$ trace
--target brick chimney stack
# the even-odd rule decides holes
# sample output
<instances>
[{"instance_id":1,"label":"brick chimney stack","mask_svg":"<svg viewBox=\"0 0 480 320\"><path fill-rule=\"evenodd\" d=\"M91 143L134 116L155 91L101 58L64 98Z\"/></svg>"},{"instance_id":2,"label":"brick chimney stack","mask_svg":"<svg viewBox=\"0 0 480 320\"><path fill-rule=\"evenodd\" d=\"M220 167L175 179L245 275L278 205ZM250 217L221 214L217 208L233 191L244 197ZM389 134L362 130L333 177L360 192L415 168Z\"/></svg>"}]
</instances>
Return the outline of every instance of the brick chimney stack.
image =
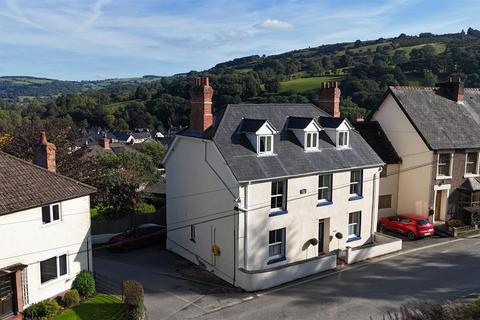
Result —
<instances>
[{"instance_id":1,"label":"brick chimney stack","mask_svg":"<svg viewBox=\"0 0 480 320\"><path fill-rule=\"evenodd\" d=\"M341 91L336 80L332 82L325 82L322 84L322 88L319 95L319 106L322 110L326 112L335 118L340 118L341 115L340 110L340 99Z\"/></svg>"},{"instance_id":2,"label":"brick chimney stack","mask_svg":"<svg viewBox=\"0 0 480 320\"><path fill-rule=\"evenodd\" d=\"M463 103L464 99L464 82L459 78L455 80L451 77L450 77L448 82L437 83L436 86L445 89L452 100L458 103Z\"/></svg>"},{"instance_id":3,"label":"brick chimney stack","mask_svg":"<svg viewBox=\"0 0 480 320\"><path fill-rule=\"evenodd\" d=\"M190 92L191 102L190 129L194 131L201 132L205 132L213 124L212 105L213 90L209 83L209 77L200 77L195 79L194 80L194 84Z\"/></svg>"},{"instance_id":4,"label":"brick chimney stack","mask_svg":"<svg viewBox=\"0 0 480 320\"><path fill-rule=\"evenodd\" d=\"M41 131L41 137L39 143L35 146L34 157L33 162L37 165L43 167L52 172L56 173L56 147L53 143L49 143L47 140L45 131Z\"/></svg>"},{"instance_id":5,"label":"brick chimney stack","mask_svg":"<svg viewBox=\"0 0 480 320\"><path fill-rule=\"evenodd\" d=\"M101 146L106 150L110 149L109 145L110 141L108 137L107 139L107 134L105 133L103 137L99 141L99 145Z\"/></svg>"}]
</instances>

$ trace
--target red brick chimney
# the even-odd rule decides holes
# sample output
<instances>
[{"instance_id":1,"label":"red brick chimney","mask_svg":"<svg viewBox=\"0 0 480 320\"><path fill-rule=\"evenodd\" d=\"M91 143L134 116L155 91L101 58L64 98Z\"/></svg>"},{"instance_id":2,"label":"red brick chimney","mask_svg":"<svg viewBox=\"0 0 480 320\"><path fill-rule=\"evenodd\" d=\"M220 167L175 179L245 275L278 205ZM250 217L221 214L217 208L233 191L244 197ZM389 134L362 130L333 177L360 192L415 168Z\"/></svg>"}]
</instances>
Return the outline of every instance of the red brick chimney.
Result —
<instances>
[{"instance_id":1,"label":"red brick chimney","mask_svg":"<svg viewBox=\"0 0 480 320\"><path fill-rule=\"evenodd\" d=\"M452 100L458 103L462 103L464 100L464 82L459 78L455 80L454 81L452 77L450 77L448 82L437 83L435 86L440 87L445 89Z\"/></svg>"},{"instance_id":2,"label":"red brick chimney","mask_svg":"<svg viewBox=\"0 0 480 320\"><path fill-rule=\"evenodd\" d=\"M34 158L33 160L36 165L43 167L52 172L56 173L56 146L53 144L48 142L47 140L45 131L42 131L40 141L35 147L34 154Z\"/></svg>"},{"instance_id":3,"label":"red brick chimney","mask_svg":"<svg viewBox=\"0 0 480 320\"><path fill-rule=\"evenodd\" d=\"M337 80L332 82L325 82L322 84L322 88L319 95L319 106L322 110L326 112L335 118L339 118L341 116L340 109L340 98L341 92Z\"/></svg>"},{"instance_id":4,"label":"red brick chimney","mask_svg":"<svg viewBox=\"0 0 480 320\"><path fill-rule=\"evenodd\" d=\"M209 86L209 77L201 77L194 79L194 84L190 92L191 102L190 129L194 131L200 132L204 132L213 124L212 105L213 89Z\"/></svg>"},{"instance_id":5,"label":"red brick chimney","mask_svg":"<svg viewBox=\"0 0 480 320\"><path fill-rule=\"evenodd\" d=\"M103 147L106 150L110 149L109 145L110 141L107 137L106 133L105 135L104 133L103 139L102 137L99 141L99 145Z\"/></svg>"}]
</instances>

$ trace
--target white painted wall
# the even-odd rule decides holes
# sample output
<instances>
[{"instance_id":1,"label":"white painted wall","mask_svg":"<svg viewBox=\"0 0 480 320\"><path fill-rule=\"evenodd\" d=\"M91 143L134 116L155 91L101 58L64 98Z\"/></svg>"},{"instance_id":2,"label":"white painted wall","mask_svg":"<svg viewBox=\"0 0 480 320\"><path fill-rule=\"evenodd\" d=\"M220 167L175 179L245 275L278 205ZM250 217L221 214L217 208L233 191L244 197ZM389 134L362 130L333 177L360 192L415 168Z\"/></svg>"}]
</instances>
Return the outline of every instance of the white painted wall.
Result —
<instances>
[{"instance_id":1,"label":"white painted wall","mask_svg":"<svg viewBox=\"0 0 480 320\"><path fill-rule=\"evenodd\" d=\"M239 234L244 243L239 249L245 248L247 253L240 252L238 256L244 256L244 264L239 266L249 270L259 270L288 264L312 258L318 256L318 248L314 246L303 247L309 239L318 238L318 219L328 219L329 225L326 229L326 238L331 238L327 243L327 252L333 251L339 248L344 250L346 246L356 247L368 242L372 233L372 226L376 227L379 180L378 175L379 168L364 169L363 199L349 201L349 193L350 171L335 173L333 177L333 204L317 207L318 175L288 179L287 204L288 213L270 217L270 202L271 182L253 183L248 186L246 207L248 212L240 216L241 222L244 216L247 218L246 230L240 229ZM268 265L268 239L269 231L286 227L286 261ZM361 239L347 243L348 224L349 212L362 211ZM338 232L342 233L345 237L338 242L333 236ZM306 189L307 194L300 194L301 189ZM377 195L373 195L374 183ZM377 179L373 179L376 173Z\"/></svg>"},{"instance_id":2,"label":"white painted wall","mask_svg":"<svg viewBox=\"0 0 480 320\"><path fill-rule=\"evenodd\" d=\"M432 181L433 152L429 150L410 122L391 95L388 95L379 108L371 120L378 121L400 157L402 160L400 167L398 190L398 198L397 213L414 213L424 215L428 215L429 206Z\"/></svg>"},{"instance_id":3,"label":"white painted wall","mask_svg":"<svg viewBox=\"0 0 480 320\"><path fill-rule=\"evenodd\" d=\"M90 196L86 196L61 202L61 221L43 225L41 208L36 208L0 216L0 268L20 263L27 265L29 304L53 297L69 289L76 275L82 270L92 270L92 264L90 236ZM48 259L68 252L68 274L60 278L43 284L40 280L40 261Z\"/></svg>"},{"instance_id":4,"label":"white painted wall","mask_svg":"<svg viewBox=\"0 0 480 320\"><path fill-rule=\"evenodd\" d=\"M392 195L391 208L378 209L378 218L381 219L393 215L397 214L398 201L398 194L399 176L400 164L387 164L387 177L380 177L380 195Z\"/></svg>"},{"instance_id":5,"label":"white painted wall","mask_svg":"<svg viewBox=\"0 0 480 320\"><path fill-rule=\"evenodd\" d=\"M196 263L204 264L207 268L226 281L233 282L235 246L234 230L235 222L234 208L236 204L234 200L239 197L239 186L212 141L177 136L176 141L169 152L165 164L166 168L167 192L167 249L171 250ZM190 241L190 228L191 224L195 225L196 237L195 242ZM220 247L220 256L214 257L211 250L214 243Z\"/></svg>"}]
</instances>

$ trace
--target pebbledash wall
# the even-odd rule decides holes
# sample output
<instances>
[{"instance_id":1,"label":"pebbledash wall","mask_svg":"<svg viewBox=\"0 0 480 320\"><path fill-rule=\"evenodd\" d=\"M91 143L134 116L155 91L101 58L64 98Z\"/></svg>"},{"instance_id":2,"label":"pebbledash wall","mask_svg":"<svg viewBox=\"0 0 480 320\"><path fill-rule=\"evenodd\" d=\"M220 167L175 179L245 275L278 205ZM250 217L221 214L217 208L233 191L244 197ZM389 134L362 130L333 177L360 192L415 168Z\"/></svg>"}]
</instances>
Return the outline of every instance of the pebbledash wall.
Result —
<instances>
[{"instance_id":1,"label":"pebbledash wall","mask_svg":"<svg viewBox=\"0 0 480 320\"><path fill-rule=\"evenodd\" d=\"M368 168L363 171L363 197L349 202L350 171L333 173L333 204L317 207L318 174L288 179L287 202L287 213L270 217L271 181L239 185L224 161L212 141L178 136L165 161L167 174L176 178L167 181L167 221L168 225L167 248L215 273L219 277L248 291L252 291L270 287L318 272L336 268L336 256L328 254L333 250L360 246L371 240L371 236L376 229L379 185L379 168ZM286 227L285 261L267 265L268 253L269 231ZM347 243L349 213L361 211L361 238ZM318 257L318 247L307 244L309 240L318 237L318 223L319 219L325 219L325 255ZM220 256L215 256L212 252L212 245L217 245L220 249ZM337 240L334 235L339 232L343 235L343 239ZM191 240L192 224L194 229L195 238ZM238 205L240 210L233 210Z\"/></svg>"},{"instance_id":2,"label":"pebbledash wall","mask_svg":"<svg viewBox=\"0 0 480 320\"><path fill-rule=\"evenodd\" d=\"M75 276L82 270L92 270L91 244L89 240L90 234L90 196L86 196L60 202L61 210L61 220L47 224L42 224L42 213L39 207L0 216L0 269L17 264L27 265L23 275L24 289L26 306L58 295L70 289ZM40 278L40 261L64 254L67 254L67 274L57 279L42 284Z\"/></svg>"}]
</instances>

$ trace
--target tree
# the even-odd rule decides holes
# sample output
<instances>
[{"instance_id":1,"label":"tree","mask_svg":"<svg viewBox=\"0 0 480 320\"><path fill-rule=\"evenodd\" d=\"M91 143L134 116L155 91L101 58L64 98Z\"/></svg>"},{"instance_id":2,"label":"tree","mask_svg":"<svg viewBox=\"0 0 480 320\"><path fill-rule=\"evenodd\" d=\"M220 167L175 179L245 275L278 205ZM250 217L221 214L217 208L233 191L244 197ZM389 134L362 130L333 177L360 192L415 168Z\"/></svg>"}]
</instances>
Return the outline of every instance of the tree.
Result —
<instances>
[{"instance_id":1,"label":"tree","mask_svg":"<svg viewBox=\"0 0 480 320\"><path fill-rule=\"evenodd\" d=\"M437 84L438 78L431 70L426 70L428 69L424 70L423 76L422 85L427 86L434 86L436 82Z\"/></svg>"},{"instance_id":2,"label":"tree","mask_svg":"<svg viewBox=\"0 0 480 320\"><path fill-rule=\"evenodd\" d=\"M161 143L154 141L148 141L138 145L137 150L142 153L150 157L154 163L155 165L159 165L165 154L166 150L165 145L164 147Z\"/></svg>"},{"instance_id":3,"label":"tree","mask_svg":"<svg viewBox=\"0 0 480 320\"><path fill-rule=\"evenodd\" d=\"M276 93L279 92L280 88L280 81L278 77L276 77L272 79L265 83L265 89L270 92L272 93Z\"/></svg>"},{"instance_id":4,"label":"tree","mask_svg":"<svg viewBox=\"0 0 480 320\"><path fill-rule=\"evenodd\" d=\"M116 215L121 211L130 211L139 200L138 191L140 186L152 181L156 173L156 167L152 159L145 154L126 151L118 154L111 153L107 152L101 153L96 157L96 169L95 176L90 183L99 189L94 196L95 202L104 206L113 208Z\"/></svg>"}]
</instances>

